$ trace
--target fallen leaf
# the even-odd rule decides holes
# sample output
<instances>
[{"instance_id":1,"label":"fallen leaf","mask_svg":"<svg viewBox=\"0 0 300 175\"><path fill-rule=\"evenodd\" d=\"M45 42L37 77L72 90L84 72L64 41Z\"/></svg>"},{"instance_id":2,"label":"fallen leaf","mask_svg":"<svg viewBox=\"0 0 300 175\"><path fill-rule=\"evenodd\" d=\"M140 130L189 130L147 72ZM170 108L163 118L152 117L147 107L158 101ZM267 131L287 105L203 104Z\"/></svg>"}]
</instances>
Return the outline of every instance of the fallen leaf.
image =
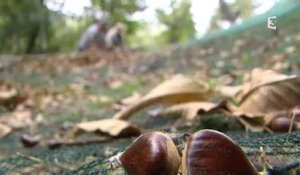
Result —
<instances>
[{"instance_id":1,"label":"fallen leaf","mask_svg":"<svg viewBox=\"0 0 300 175\"><path fill-rule=\"evenodd\" d=\"M287 78L288 78L288 76L283 74L280 74L271 70L266 70L258 68L254 68L250 73L251 74L246 75L244 79L245 79L241 90L237 96L238 99L240 99L252 90L256 88L261 85L277 81L284 80Z\"/></svg>"},{"instance_id":2,"label":"fallen leaf","mask_svg":"<svg viewBox=\"0 0 300 175\"><path fill-rule=\"evenodd\" d=\"M241 91L242 87L243 86L240 85L236 86L221 86L217 88L217 90L221 95L221 96L229 98L232 98L233 97Z\"/></svg>"},{"instance_id":3,"label":"fallen leaf","mask_svg":"<svg viewBox=\"0 0 300 175\"><path fill-rule=\"evenodd\" d=\"M0 100L6 100L13 97L17 95L17 90L13 88L9 88L11 89L4 89L6 90L2 89L1 88L0 95Z\"/></svg>"},{"instance_id":4,"label":"fallen leaf","mask_svg":"<svg viewBox=\"0 0 300 175\"><path fill-rule=\"evenodd\" d=\"M138 135L141 133L140 129L136 126L126 121L115 119L102 119L104 120L91 121L87 122L83 122L75 125L71 131L70 135L72 139L73 138L81 134L82 133L95 133L101 135L108 135L114 137L124 137L129 136Z\"/></svg>"},{"instance_id":5,"label":"fallen leaf","mask_svg":"<svg viewBox=\"0 0 300 175\"><path fill-rule=\"evenodd\" d=\"M23 110L18 110L11 113L9 113L0 118L0 122L14 129L18 129L26 127L34 124L34 121L32 119L32 111L25 109L21 109Z\"/></svg>"},{"instance_id":6,"label":"fallen leaf","mask_svg":"<svg viewBox=\"0 0 300 175\"><path fill-rule=\"evenodd\" d=\"M191 103L186 103L172 106L165 109L159 110L161 111L156 112L155 117L164 116L170 116L178 118L183 118L186 120L193 120L198 114L200 112L206 113L211 111L215 109L217 109L217 104L206 102L189 102Z\"/></svg>"},{"instance_id":7,"label":"fallen leaf","mask_svg":"<svg viewBox=\"0 0 300 175\"><path fill-rule=\"evenodd\" d=\"M134 92L132 95L121 100L120 101L121 104L124 105L130 105L135 103L141 99L142 97L138 92Z\"/></svg>"},{"instance_id":8,"label":"fallen leaf","mask_svg":"<svg viewBox=\"0 0 300 175\"><path fill-rule=\"evenodd\" d=\"M300 103L300 77L289 77L282 80L278 80L258 86L247 93L242 99L239 103L239 106L235 109L231 109L234 113L239 114L243 114L249 116L262 116L265 114L283 111L288 110L294 107Z\"/></svg>"},{"instance_id":9,"label":"fallen leaf","mask_svg":"<svg viewBox=\"0 0 300 175\"><path fill-rule=\"evenodd\" d=\"M0 84L0 106L3 106L8 109L11 110L15 109L16 107L17 106L22 103L28 98L23 95L20 95L15 87L10 83L5 81L1 81Z\"/></svg>"},{"instance_id":10,"label":"fallen leaf","mask_svg":"<svg viewBox=\"0 0 300 175\"><path fill-rule=\"evenodd\" d=\"M0 139L1 139L7 136L12 132L12 128L6 125L0 123Z\"/></svg>"},{"instance_id":11,"label":"fallen leaf","mask_svg":"<svg viewBox=\"0 0 300 175\"><path fill-rule=\"evenodd\" d=\"M125 109L129 106L136 103L140 100L141 100L142 96L137 92L135 92L130 96L125 98L120 100L121 101L117 101L114 105L113 103L113 109L117 111L120 111Z\"/></svg>"},{"instance_id":12,"label":"fallen leaf","mask_svg":"<svg viewBox=\"0 0 300 175\"><path fill-rule=\"evenodd\" d=\"M196 101L205 101L213 95L213 90L209 88L207 84L200 83L194 80L182 75L177 75L159 85L142 98L137 102L128 107L116 114L113 118L122 119L126 120L135 113L145 108L154 104L166 104L168 105L173 104L177 104Z\"/></svg>"}]
</instances>

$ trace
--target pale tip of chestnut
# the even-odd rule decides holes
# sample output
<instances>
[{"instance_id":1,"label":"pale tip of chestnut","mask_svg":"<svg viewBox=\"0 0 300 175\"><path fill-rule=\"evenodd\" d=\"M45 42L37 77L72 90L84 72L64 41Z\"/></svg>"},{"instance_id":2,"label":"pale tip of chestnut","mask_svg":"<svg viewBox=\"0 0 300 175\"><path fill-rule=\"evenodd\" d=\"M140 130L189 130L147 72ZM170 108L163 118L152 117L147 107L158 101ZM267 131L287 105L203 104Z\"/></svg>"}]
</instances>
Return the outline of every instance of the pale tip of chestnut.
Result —
<instances>
[{"instance_id":1,"label":"pale tip of chestnut","mask_svg":"<svg viewBox=\"0 0 300 175\"><path fill-rule=\"evenodd\" d=\"M118 154L114 156L109 159L109 164L111 169L115 169L121 166L121 163L119 159L120 157L123 153L124 152L122 152L118 153Z\"/></svg>"}]
</instances>

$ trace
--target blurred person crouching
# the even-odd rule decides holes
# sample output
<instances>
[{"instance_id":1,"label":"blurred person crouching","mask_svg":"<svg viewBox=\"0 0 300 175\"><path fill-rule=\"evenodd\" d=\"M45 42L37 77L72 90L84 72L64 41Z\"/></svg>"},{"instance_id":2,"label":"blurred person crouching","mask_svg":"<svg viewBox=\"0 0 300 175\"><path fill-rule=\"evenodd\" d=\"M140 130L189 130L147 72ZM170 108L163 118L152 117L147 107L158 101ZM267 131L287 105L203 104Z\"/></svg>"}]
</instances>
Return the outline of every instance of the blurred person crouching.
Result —
<instances>
[{"instance_id":1,"label":"blurred person crouching","mask_svg":"<svg viewBox=\"0 0 300 175\"><path fill-rule=\"evenodd\" d=\"M112 49L117 47L121 48L123 45L123 32L125 29L125 25L122 23L119 22L117 23L109 29L105 36L105 40L106 48L108 49Z\"/></svg>"},{"instance_id":2,"label":"blurred person crouching","mask_svg":"<svg viewBox=\"0 0 300 175\"><path fill-rule=\"evenodd\" d=\"M98 22L94 23L88 27L82 35L78 43L78 50L81 51L94 50L98 49L105 48L105 42L106 28L106 24L104 20L99 20Z\"/></svg>"}]
</instances>

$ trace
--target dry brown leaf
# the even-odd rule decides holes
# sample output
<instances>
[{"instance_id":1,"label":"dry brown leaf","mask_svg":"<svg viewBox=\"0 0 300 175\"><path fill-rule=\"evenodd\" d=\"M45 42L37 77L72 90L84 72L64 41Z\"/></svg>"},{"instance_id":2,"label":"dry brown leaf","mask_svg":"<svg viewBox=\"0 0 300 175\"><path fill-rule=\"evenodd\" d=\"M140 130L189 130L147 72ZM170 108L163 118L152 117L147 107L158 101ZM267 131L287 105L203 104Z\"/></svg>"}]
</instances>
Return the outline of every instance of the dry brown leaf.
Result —
<instances>
[{"instance_id":1,"label":"dry brown leaf","mask_svg":"<svg viewBox=\"0 0 300 175\"><path fill-rule=\"evenodd\" d=\"M248 128L253 131L260 131L265 129L269 130L265 126L269 122L266 116L272 113L276 113L289 110L296 106L296 105L300 104L300 78L293 76L289 76L277 73L271 70L255 69L246 78L245 77L246 81L243 85L242 89L234 98L235 102L239 104L237 106L228 101L226 105L230 112L233 116L237 117L240 122Z\"/></svg>"},{"instance_id":2,"label":"dry brown leaf","mask_svg":"<svg viewBox=\"0 0 300 175\"><path fill-rule=\"evenodd\" d=\"M120 100L121 101L117 101L114 105L113 103L113 109L117 111L121 111L127 108L127 107L136 103L140 100L141 100L142 96L137 92L135 92L130 96L125 98Z\"/></svg>"},{"instance_id":3,"label":"dry brown leaf","mask_svg":"<svg viewBox=\"0 0 300 175\"><path fill-rule=\"evenodd\" d=\"M241 91L242 87L243 86L240 85L236 86L221 86L216 90L224 97L231 98L235 96L237 93Z\"/></svg>"},{"instance_id":4,"label":"dry brown leaf","mask_svg":"<svg viewBox=\"0 0 300 175\"><path fill-rule=\"evenodd\" d=\"M236 109L232 109L234 113L239 115L243 114L249 116L263 116L266 114L271 113L278 112L291 109L296 106L300 104L300 77L289 77L282 80L279 80L258 86L250 91L244 96L240 102L238 107Z\"/></svg>"},{"instance_id":5,"label":"dry brown leaf","mask_svg":"<svg viewBox=\"0 0 300 175\"><path fill-rule=\"evenodd\" d=\"M130 105L135 103L141 99L142 97L138 92L134 92L132 95L121 100L120 103L123 105Z\"/></svg>"},{"instance_id":6,"label":"dry brown leaf","mask_svg":"<svg viewBox=\"0 0 300 175\"><path fill-rule=\"evenodd\" d=\"M289 76L281 74L280 74L271 70L266 70L259 68L255 68L249 73L251 74L246 75L244 79L245 79L240 92L237 96L238 99L240 99L252 90L256 88L261 85L269 83L286 79Z\"/></svg>"},{"instance_id":7,"label":"dry brown leaf","mask_svg":"<svg viewBox=\"0 0 300 175\"><path fill-rule=\"evenodd\" d=\"M12 128L17 129L23 128L29 126L33 124L35 122L32 119L32 111L25 109L23 110L18 110L11 113L7 113L7 114L0 118L0 122Z\"/></svg>"},{"instance_id":8,"label":"dry brown leaf","mask_svg":"<svg viewBox=\"0 0 300 175\"><path fill-rule=\"evenodd\" d=\"M263 126L266 124L265 123L263 117L259 116L257 117L253 117L249 118L248 116L239 116L238 119L245 127L246 129L251 131L254 132L261 132L265 130L267 128Z\"/></svg>"},{"instance_id":9,"label":"dry brown leaf","mask_svg":"<svg viewBox=\"0 0 300 175\"><path fill-rule=\"evenodd\" d=\"M130 123L126 121L115 119L102 119L104 120L91 121L87 122L83 122L75 125L71 131L70 135L72 139L82 133L94 133L102 135L108 135L114 137L124 137L128 136L139 135L141 132L139 128L131 123Z\"/></svg>"},{"instance_id":10,"label":"dry brown leaf","mask_svg":"<svg viewBox=\"0 0 300 175\"><path fill-rule=\"evenodd\" d=\"M205 101L212 96L213 92L206 84L200 83L194 80L182 75L177 75L166 81L159 85L142 98L137 102L127 108L116 114L113 118L122 119L126 120L135 113L151 105L156 104L177 104L195 101Z\"/></svg>"},{"instance_id":11,"label":"dry brown leaf","mask_svg":"<svg viewBox=\"0 0 300 175\"><path fill-rule=\"evenodd\" d=\"M22 103L27 99L24 95L20 95L18 91L10 82L2 81L0 83L0 106L4 106L6 108L10 110L14 110L18 105Z\"/></svg>"},{"instance_id":12,"label":"dry brown leaf","mask_svg":"<svg viewBox=\"0 0 300 175\"><path fill-rule=\"evenodd\" d=\"M0 139L1 139L7 136L12 132L12 128L6 125L0 123Z\"/></svg>"},{"instance_id":13,"label":"dry brown leaf","mask_svg":"<svg viewBox=\"0 0 300 175\"><path fill-rule=\"evenodd\" d=\"M191 103L186 103L172 106L162 110L156 113L155 116L170 116L174 117L183 118L186 120L192 120L197 116L200 111L205 113L208 112L213 111L211 110L217 109L217 104L206 102L189 102Z\"/></svg>"},{"instance_id":14,"label":"dry brown leaf","mask_svg":"<svg viewBox=\"0 0 300 175\"><path fill-rule=\"evenodd\" d=\"M5 90L1 89L0 94L0 100L6 100L13 97L17 95L17 90L13 88L9 89L7 89Z\"/></svg>"}]
</instances>

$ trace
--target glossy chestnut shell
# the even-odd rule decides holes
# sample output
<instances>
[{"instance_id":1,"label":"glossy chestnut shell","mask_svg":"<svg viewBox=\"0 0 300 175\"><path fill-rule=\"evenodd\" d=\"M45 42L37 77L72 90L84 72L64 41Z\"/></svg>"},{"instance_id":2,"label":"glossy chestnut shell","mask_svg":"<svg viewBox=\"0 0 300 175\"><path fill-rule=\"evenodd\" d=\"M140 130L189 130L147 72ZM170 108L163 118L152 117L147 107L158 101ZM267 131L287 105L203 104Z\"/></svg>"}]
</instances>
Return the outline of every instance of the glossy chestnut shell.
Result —
<instances>
[{"instance_id":1,"label":"glossy chestnut shell","mask_svg":"<svg viewBox=\"0 0 300 175\"><path fill-rule=\"evenodd\" d=\"M172 140L164 134L160 132L150 132L144 134L137 139L125 152L120 155L119 160L126 172L130 175L177 175L180 164L180 157L176 147Z\"/></svg>"},{"instance_id":2,"label":"glossy chestnut shell","mask_svg":"<svg viewBox=\"0 0 300 175\"><path fill-rule=\"evenodd\" d=\"M291 128L292 130L290 131L294 131L297 130L297 126L296 121L294 122L293 123L292 119L283 117L278 117L280 118L275 118L267 125L272 131L277 132L288 132L291 124L292 124L292 128Z\"/></svg>"},{"instance_id":3,"label":"glossy chestnut shell","mask_svg":"<svg viewBox=\"0 0 300 175\"><path fill-rule=\"evenodd\" d=\"M190 137L188 138L183 155L182 164L182 171L183 175L246 175L257 175L258 173L244 154L241 148L232 140L227 136L219 132L212 130L202 130L195 133Z\"/></svg>"}]
</instances>

